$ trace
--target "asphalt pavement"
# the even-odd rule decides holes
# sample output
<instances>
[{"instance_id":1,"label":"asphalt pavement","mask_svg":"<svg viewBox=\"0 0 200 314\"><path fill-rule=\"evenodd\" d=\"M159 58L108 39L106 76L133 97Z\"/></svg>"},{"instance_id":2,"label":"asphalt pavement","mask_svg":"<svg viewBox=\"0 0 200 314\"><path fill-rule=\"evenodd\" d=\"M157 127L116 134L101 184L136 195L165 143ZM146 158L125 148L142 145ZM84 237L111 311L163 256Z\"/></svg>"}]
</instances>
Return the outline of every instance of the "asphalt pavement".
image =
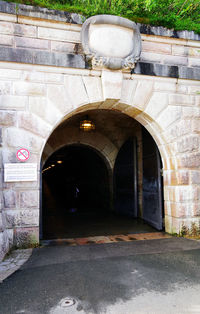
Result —
<instances>
[{"instance_id":1,"label":"asphalt pavement","mask_svg":"<svg viewBox=\"0 0 200 314\"><path fill-rule=\"evenodd\" d=\"M200 313L200 242L187 239L173 237L169 239L148 240L100 244L93 244L82 246L54 246L35 249L29 260L17 271L0 284L0 314L17 314L21 313L30 314L63 314L67 313L94 314L138 314L174 313Z\"/></svg>"}]
</instances>

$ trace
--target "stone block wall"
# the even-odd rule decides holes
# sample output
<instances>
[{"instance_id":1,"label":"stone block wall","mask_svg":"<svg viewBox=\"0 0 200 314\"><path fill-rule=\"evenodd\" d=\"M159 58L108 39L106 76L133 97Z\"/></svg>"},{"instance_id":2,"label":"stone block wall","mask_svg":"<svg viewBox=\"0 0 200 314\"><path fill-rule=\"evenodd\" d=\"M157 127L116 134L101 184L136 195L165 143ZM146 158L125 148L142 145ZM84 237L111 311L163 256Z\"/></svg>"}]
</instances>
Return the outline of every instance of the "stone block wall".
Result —
<instances>
[{"instance_id":1,"label":"stone block wall","mask_svg":"<svg viewBox=\"0 0 200 314\"><path fill-rule=\"evenodd\" d=\"M18 9L10 4L1 1L0 6L0 60L7 61L25 63L57 66L75 68L88 68L89 66L85 60L81 45L80 38L81 24L76 24L76 22L81 23L81 17L75 14L63 15L63 12L58 12L53 14L54 10L48 10L21 5ZM140 61L132 72L138 74L151 75L180 78L193 79L200 79L200 75L198 69L200 66L200 36L191 32L176 32L180 38L175 38L173 32L160 27L151 29L140 26L142 41L142 52ZM160 30L158 33L163 35L155 36L156 30Z\"/></svg>"},{"instance_id":2,"label":"stone block wall","mask_svg":"<svg viewBox=\"0 0 200 314\"><path fill-rule=\"evenodd\" d=\"M126 114L135 119L147 129L157 143L162 158L164 169L164 191L166 232L180 232L185 225L189 230L193 224L200 225L200 116L199 48L200 44L198 40L177 39L161 36L142 34L143 46L141 63L135 68L135 73L104 71L89 69L81 50L80 41L80 32L81 26L63 22L29 17L5 12L0 14L0 167L1 171L0 188L0 260L12 246L23 246L33 244L39 240L39 224L40 162L45 144L52 133L61 122L77 113L92 109L104 109L117 110ZM34 182L19 182L5 183L3 174L4 163L12 163L19 162L16 157L17 150L23 147L30 149L30 158L28 162L36 162L38 166L38 180ZM116 155L113 153L112 163Z\"/></svg>"}]
</instances>

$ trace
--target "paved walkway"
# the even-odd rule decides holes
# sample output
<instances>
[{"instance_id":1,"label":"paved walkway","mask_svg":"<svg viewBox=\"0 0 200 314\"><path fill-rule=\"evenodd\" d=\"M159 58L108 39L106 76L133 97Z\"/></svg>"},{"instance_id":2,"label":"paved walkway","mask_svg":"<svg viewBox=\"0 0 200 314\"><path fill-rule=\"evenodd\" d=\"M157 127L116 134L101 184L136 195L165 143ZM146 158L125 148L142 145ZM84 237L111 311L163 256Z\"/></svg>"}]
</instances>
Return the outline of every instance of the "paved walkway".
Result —
<instances>
[{"instance_id":1,"label":"paved walkway","mask_svg":"<svg viewBox=\"0 0 200 314\"><path fill-rule=\"evenodd\" d=\"M110 243L69 246L65 245L40 247L34 250L28 261L14 274L0 284L0 314L17 314L21 313L30 314L148 314L191 314L200 313L200 274L199 270L200 260L200 242L181 238L172 237L160 239L135 241L123 241Z\"/></svg>"},{"instance_id":2,"label":"paved walkway","mask_svg":"<svg viewBox=\"0 0 200 314\"><path fill-rule=\"evenodd\" d=\"M17 270L28 260L32 253L32 249L23 249L19 250L12 251L12 253L3 260L0 264L0 283Z\"/></svg>"},{"instance_id":3,"label":"paved walkway","mask_svg":"<svg viewBox=\"0 0 200 314\"><path fill-rule=\"evenodd\" d=\"M167 238L172 237L162 232L155 232L153 233L147 233L135 234L121 235L123 234L118 235L102 236L91 237L79 238L55 240L46 240L42 241L42 245L47 246L55 246L64 245L71 246L92 244L114 243L123 241L126 242L138 240L147 240ZM12 274L17 270L28 260L32 253L32 249L19 249L14 251L8 256L0 264L0 283Z\"/></svg>"}]
</instances>

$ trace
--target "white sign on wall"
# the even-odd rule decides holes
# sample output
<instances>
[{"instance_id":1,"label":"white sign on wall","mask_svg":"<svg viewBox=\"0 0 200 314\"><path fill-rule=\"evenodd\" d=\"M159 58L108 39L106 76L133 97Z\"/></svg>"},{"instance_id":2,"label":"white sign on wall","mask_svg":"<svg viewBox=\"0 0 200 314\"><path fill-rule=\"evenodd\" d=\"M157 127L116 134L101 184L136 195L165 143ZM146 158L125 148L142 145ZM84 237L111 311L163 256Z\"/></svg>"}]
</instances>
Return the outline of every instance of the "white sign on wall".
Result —
<instances>
[{"instance_id":1,"label":"white sign on wall","mask_svg":"<svg viewBox=\"0 0 200 314\"><path fill-rule=\"evenodd\" d=\"M28 163L24 164L18 163L5 163L4 166L4 182L10 182L29 181L37 181L37 163Z\"/></svg>"}]
</instances>

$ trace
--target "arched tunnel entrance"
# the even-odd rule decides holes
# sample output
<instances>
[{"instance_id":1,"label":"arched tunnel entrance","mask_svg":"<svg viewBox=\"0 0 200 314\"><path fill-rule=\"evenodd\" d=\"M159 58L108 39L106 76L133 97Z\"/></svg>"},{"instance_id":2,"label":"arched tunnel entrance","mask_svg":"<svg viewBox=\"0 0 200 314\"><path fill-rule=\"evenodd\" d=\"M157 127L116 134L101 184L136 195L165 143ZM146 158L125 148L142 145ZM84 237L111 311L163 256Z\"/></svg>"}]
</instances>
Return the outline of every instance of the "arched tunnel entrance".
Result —
<instances>
[{"instance_id":1,"label":"arched tunnel entrance","mask_svg":"<svg viewBox=\"0 0 200 314\"><path fill-rule=\"evenodd\" d=\"M109 170L105 162L94 149L84 145L75 145L65 146L54 153L48 160L43 171L43 232L45 238L65 237L73 236L79 234L86 234L88 233L81 229L98 217L100 218L106 215L110 209L111 201ZM69 228L73 225L73 229Z\"/></svg>"},{"instance_id":2,"label":"arched tunnel entrance","mask_svg":"<svg viewBox=\"0 0 200 314\"><path fill-rule=\"evenodd\" d=\"M87 112L76 114L62 123L53 133L47 143L43 154L45 161L42 173L43 188L42 192L41 239L59 239L94 236L152 232L163 229L163 198L161 170L162 164L157 146L150 134L135 120L122 113L108 110L89 110L90 119L95 122L95 131L85 132L79 129L80 121L86 116Z\"/></svg>"}]
</instances>

